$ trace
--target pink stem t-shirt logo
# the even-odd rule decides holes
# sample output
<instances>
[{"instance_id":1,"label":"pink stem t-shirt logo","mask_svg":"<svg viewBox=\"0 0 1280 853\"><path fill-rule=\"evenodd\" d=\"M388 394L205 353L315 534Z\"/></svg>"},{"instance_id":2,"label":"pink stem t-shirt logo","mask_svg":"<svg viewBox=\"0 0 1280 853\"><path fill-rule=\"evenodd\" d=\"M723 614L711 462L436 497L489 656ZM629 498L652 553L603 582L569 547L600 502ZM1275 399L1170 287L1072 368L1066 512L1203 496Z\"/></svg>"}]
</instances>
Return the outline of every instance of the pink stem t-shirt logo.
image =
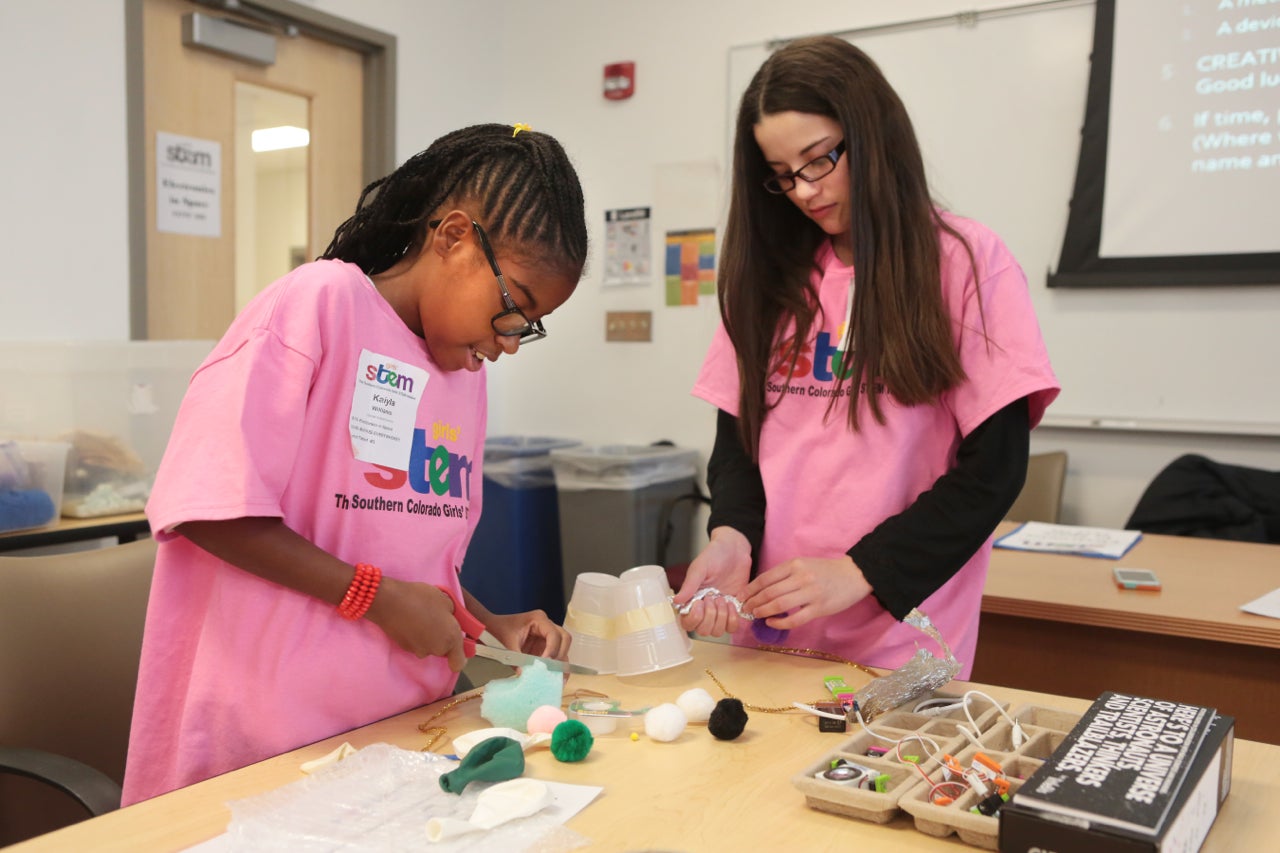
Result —
<instances>
[{"instance_id":1,"label":"pink stem t-shirt logo","mask_svg":"<svg viewBox=\"0 0 1280 853\"><path fill-rule=\"evenodd\" d=\"M411 446L410 461L407 472L379 465L373 465L378 471L364 474L366 481L377 488L389 490L399 489L407 483L415 492L425 495L449 496L470 501L473 463L469 458L449 452L443 444L431 446L427 442L427 431L422 428L415 428Z\"/></svg>"},{"instance_id":2,"label":"pink stem t-shirt logo","mask_svg":"<svg viewBox=\"0 0 1280 853\"><path fill-rule=\"evenodd\" d=\"M826 382L848 379L852 372L852 358L846 358L846 353L833 343L831 333L824 331L817 335L812 351L792 341L785 344L780 348L772 372L779 377L786 378L791 370L791 362L794 354L795 360L795 368L790 378L799 379L812 375L815 380Z\"/></svg>"}]
</instances>

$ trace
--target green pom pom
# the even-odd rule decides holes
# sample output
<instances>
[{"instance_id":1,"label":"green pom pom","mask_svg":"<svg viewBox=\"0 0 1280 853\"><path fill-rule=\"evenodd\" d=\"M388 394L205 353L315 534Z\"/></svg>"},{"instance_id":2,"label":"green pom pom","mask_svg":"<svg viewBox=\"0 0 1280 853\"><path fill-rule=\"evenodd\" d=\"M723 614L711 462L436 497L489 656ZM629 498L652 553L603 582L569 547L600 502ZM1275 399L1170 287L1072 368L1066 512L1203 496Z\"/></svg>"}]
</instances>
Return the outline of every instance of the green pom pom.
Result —
<instances>
[{"instance_id":1,"label":"green pom pom","mask_svg":"<svg viewBox=\"0 0 1280 853\"><path fill-rule=\"evenodd\" d=\"M558 724L553 730L550 749L554 757L559 761L569 763L581 761L589 752L593 744L594 739L588 727L579 720L569 719Z\"/></svg>"}]
</instances>

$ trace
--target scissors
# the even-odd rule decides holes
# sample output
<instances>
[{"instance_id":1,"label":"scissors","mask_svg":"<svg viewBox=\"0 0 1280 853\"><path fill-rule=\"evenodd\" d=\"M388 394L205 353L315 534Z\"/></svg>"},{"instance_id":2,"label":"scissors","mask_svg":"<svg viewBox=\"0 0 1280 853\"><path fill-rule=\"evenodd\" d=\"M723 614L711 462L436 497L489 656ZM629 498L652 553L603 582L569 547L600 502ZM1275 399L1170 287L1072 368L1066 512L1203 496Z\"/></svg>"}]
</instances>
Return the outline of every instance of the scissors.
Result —
<instances>
[{"instance_id":1,"label":"scissors","mask_svg":"<svg viewBox=\"0 0 1280 853\"><path fill-rule=\"evenodd\" d=\"M444 587L438 587L450 597L454 605L454 616L464 633L463 648L467 658L479 656L513 666L524 666L537 662L543 663L550 671L595 675L599 672L593 668L545 657L532 655L486 644L484 637L486 631L485 626L465 608L459 597Z\"/></svg>"}]
</instances>

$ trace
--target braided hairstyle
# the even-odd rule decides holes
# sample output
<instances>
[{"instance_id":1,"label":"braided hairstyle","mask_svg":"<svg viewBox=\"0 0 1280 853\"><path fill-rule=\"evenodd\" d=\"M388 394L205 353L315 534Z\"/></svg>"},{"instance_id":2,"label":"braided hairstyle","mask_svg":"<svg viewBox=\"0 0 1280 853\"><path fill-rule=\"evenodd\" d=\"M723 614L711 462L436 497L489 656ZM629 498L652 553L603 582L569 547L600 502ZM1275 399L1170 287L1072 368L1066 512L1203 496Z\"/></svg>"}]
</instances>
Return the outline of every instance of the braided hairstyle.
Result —
<instances>
[{"instance_id":1,"label":"braided hairstyle","mask_svg":"<svg viewBox=\"0 0 1280 853\"><path fill-rule=\"evenodd\" d=\"M466 127L444 135L388 175L369 184L361 193L355 213L339 226L321 258L342 260L358 265L368 276L383 272L404 258L416 256L425 242L428 220L445 204L465 205L482 225L494 246L506 244L525 258L576 280L581 276L587 253L587 234L582 190L576 173L560 143L547 134L495 124Z\"/></svg>"}]
</instances>

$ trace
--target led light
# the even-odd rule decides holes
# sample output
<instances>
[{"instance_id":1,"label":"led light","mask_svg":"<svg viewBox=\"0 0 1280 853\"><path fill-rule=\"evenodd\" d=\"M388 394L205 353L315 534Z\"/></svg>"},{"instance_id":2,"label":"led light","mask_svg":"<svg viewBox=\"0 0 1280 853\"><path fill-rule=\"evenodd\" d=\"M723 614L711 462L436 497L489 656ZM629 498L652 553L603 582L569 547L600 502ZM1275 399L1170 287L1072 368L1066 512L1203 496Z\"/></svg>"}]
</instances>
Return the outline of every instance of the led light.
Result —
<instances>
[{"instance_id":1,"label":"led light","mask_svg":"<svg viewBox=\"0 0 1280 853\"><path fill-rule=\"evenodd\" d=\"M309 133L308 129L291 126L279 126L275 127L254 130L251 137L252 151L257 152L263 152L309 146Z\"/></svg>"}]
</instances>

